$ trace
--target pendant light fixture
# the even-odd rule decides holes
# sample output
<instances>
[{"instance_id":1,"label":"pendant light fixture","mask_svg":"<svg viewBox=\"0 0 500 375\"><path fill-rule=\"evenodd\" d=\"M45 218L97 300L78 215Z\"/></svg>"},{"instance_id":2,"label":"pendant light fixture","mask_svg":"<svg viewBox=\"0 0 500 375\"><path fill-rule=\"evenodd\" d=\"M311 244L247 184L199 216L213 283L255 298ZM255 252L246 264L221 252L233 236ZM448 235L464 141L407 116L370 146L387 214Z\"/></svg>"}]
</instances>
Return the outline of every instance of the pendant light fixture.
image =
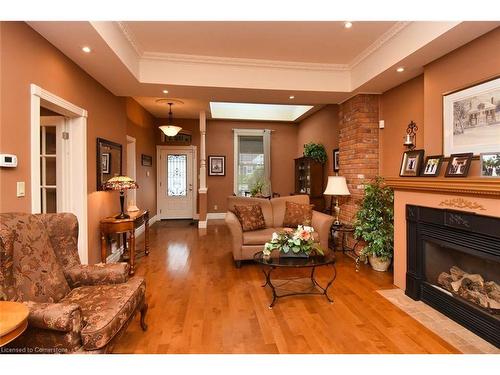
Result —
<instances>
[{"instance_id":1,"label":"pendant light fixture","mask_svg":"<svg viewBox=\"0 0 500 375\"><path fill-rule=\"evenodd\" d=\"M173 125L173 116L171 108L173 104L174 103L170 102L168 103L169 107L168 121L167 125L163 125L159 126L159 128L166 136L171 137L177 135L182 128L178 126Z\"/></svg>"}]
</instances>

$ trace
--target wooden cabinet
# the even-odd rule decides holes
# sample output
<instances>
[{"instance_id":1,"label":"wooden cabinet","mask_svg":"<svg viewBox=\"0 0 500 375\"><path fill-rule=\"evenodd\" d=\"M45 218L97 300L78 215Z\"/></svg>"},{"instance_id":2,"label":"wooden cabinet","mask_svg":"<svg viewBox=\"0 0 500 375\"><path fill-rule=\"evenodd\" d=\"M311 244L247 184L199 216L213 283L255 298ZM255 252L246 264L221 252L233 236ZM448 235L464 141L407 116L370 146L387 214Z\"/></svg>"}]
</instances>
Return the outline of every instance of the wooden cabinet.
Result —
<instances>
[{"instance_id":1,"label":"wooden cabinet","mask_svg":"<svg viewBox=\"0 0 500 375\"><path fill-rule=\"evenodd\" d=\"M321 163L307 157L303 157L295 159L295 194L305 194L309 195L311 204L314 204L314 209L318 211L323 211L325 206L323 194L324 188L324 165Z\"/></svg>"}]
</instances>

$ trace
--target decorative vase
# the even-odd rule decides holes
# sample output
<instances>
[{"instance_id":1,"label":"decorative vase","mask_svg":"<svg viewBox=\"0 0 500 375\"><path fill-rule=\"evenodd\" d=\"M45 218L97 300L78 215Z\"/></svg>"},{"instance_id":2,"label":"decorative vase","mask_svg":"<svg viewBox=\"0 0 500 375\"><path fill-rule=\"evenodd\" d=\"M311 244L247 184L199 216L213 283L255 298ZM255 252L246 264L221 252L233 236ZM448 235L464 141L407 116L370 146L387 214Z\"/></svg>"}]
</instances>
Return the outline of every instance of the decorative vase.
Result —
<instances>
[{"instance_id":1,"label":"decorative vase","mask_svg":"<svg viewBox=\"0 0 500 375\"><path fill-rule=\"evenodd\" d=\"M386 272L388 269L391 263L391 259L390 258L386 260L381 260L381 258L371 255L369 257L368 255L369 262L373 269L380 272Z\"/></svg>"}]
</instances>

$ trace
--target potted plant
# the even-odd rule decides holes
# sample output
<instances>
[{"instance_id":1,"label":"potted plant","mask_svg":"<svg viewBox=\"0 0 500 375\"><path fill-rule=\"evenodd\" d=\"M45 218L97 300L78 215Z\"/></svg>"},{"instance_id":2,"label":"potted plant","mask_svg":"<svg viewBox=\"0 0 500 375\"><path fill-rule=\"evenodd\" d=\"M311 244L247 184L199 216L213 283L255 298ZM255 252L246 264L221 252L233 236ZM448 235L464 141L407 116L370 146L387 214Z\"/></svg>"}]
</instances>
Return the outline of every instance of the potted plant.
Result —
<instances>
[{"instance_id":1,"label":"potted plant","mask_svg":"<svg viewBox=\"0 0 500 375\"><path fill-rule=\"evenodd\" d=\"M325 148L322 144L312 143L314 142L310 142L304 145L304 151L303 153L305 157L308 157L319 162L323 164L327 161L328 157Z\"/></svg>"},{"instance_id":2,"label":"potted plant","mask_svg":"<svg viewBox=\"0 0 500 375\"><path fill-rule=\"evenodd\" d=\"M271 241L266 243L264 247L263 255L268 258L273 250L279 250L283 257L302 257L307 258L314 251L319 254L323 255L324 253L317 243L314 242L313 235L314 230L312 227L308 226L299 225L297 229L285 228L278 232L273 233Z\"/></svg>"},{"instance_id":3,"label":"potted plant","mask_svg":"<svg viewBox=\"0 0 500 375\"><path fill-rule=\"evenodd\" d=\"M249 183L250 193L252 197L263 197L269 188L269 183L264 174L264 169L258 167L252 174L249 178L248 183Z\"/></svg>"},{"instance_id":4,"label":"potted plant","mask_svg":"<svg viewBox=\"0 0 500 375\"><path fill-rule=\"evenodd\" d=\"M367 256L370 263L373 269L379 271L386 271L390 266L393 255L393 246L394 228L393 224L394 212L393 204L394 198L392 189L384 185L382 177L376 177L373 182L365 184L365 195L361 203L360 208L356 215L354 237L365 241L366 245L360 254Z\"/></svg>"}]
</instances>

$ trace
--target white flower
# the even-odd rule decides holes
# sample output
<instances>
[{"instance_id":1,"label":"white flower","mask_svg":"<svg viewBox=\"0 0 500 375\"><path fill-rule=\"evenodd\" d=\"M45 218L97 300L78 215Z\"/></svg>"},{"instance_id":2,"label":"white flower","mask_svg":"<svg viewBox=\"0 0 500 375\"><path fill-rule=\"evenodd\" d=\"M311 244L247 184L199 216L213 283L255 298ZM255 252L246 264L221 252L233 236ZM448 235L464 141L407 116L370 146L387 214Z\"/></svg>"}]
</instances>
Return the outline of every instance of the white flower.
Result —
<instances>
[{"instance_id":1,"label":"white flower","mask_svg":"<svg viewBox=\"0 0 500 375\"><path fill-rule=\"evenodd\" d=\"M273 240L278 240L279 236L277 232L274 232L272 235L272 240L275 241Z\"/></svg>"},{"instance_id":2,"label":"white flower","mask_svg":"<svg viewBox=\"0 0 500 375\"><path fill-rule=\"evenodd\" d=\"M314 228L310 226L303 226L303 230L304 230L310 233L314 232Z\"/></svg>"}]
</instances>

